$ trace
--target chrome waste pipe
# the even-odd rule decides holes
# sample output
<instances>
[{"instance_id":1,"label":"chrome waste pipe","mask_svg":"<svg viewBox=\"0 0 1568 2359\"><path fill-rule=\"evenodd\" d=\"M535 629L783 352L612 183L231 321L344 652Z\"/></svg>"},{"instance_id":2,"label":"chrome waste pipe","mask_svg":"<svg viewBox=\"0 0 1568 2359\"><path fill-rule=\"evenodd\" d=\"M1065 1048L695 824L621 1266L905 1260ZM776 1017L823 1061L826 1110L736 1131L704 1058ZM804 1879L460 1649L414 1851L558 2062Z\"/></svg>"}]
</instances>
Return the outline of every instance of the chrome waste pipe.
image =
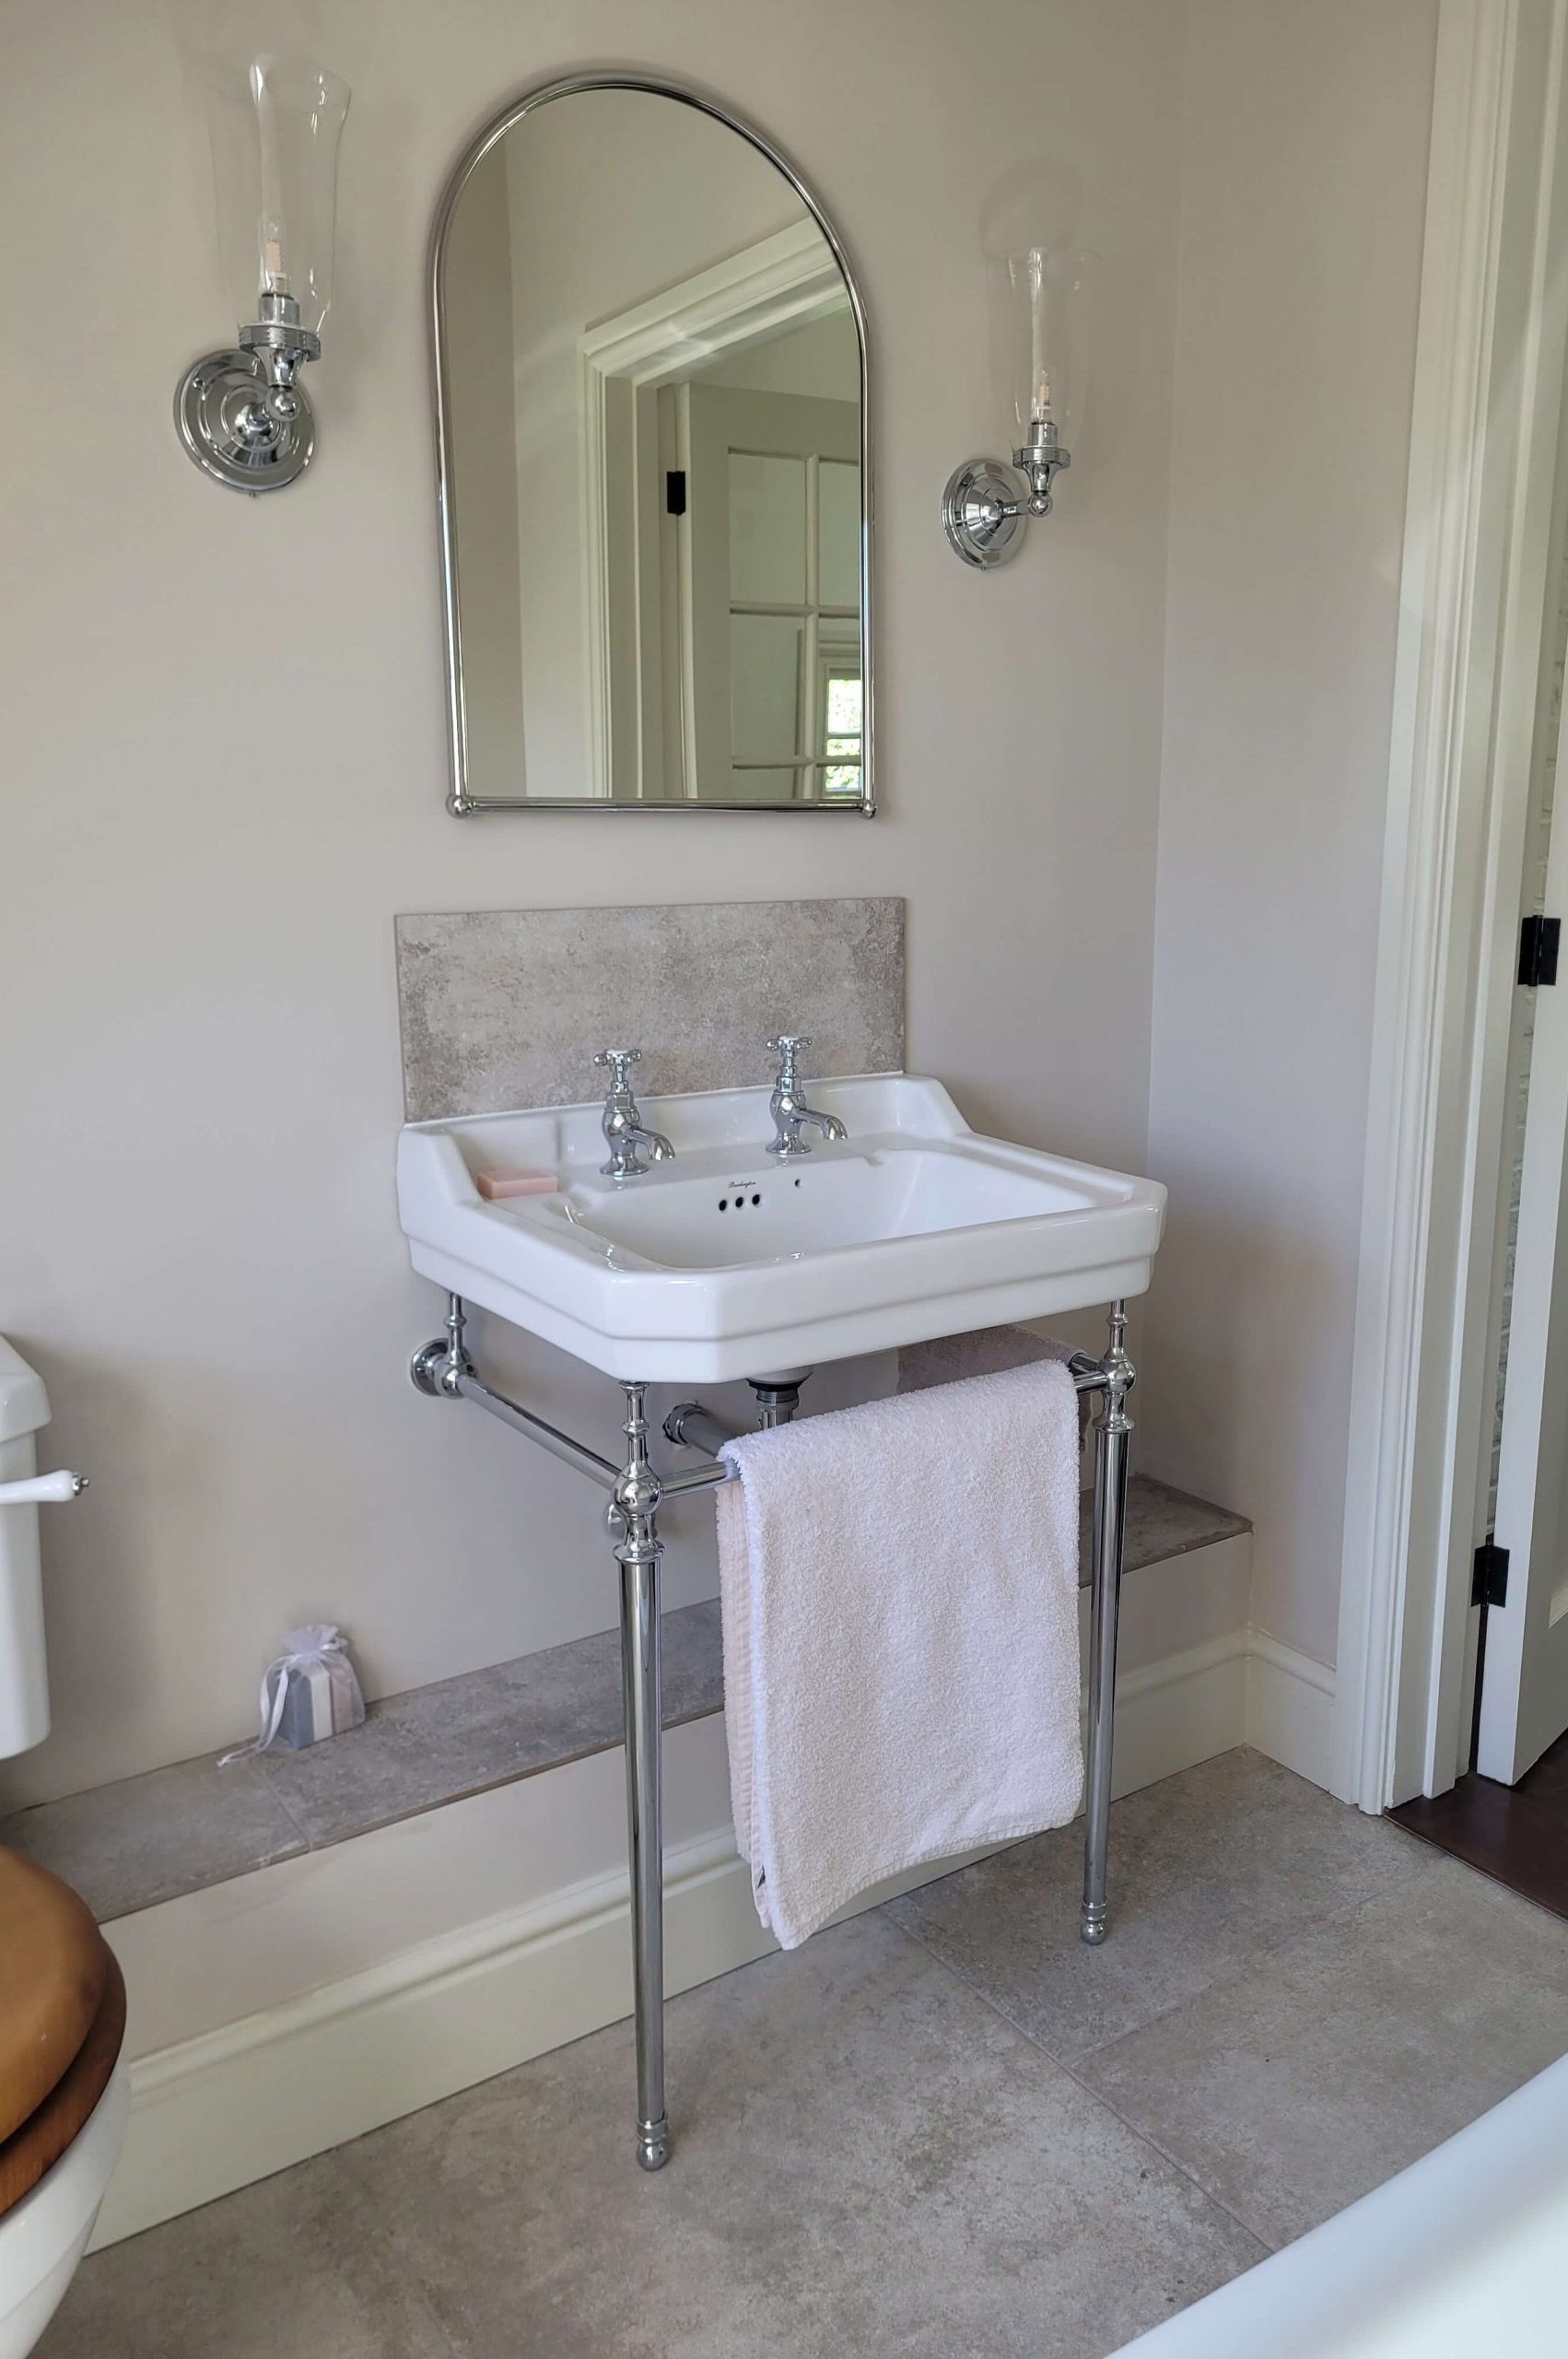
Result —
<instances>
[{"instance_id":1,"label":"chrome waste pipe","mask_svg":"<svg viewBox=\"0 0 1568 2359\"><path fill-rule=\"evenodd\" d=\"M727 1443L736 1438L744 1428L720 1415L697 1401L681 1402L670 1411L664 1421L663 1432L670 1441L703 1451L716 1460Z\"/></svg>"},{"instance_id":2,"label":"chrome waste pipe","mask_svg":"<svg viewBox=\"0 0 1568 2359\"><path fill-rule=\"evenodd\" d=\"M679 1403L664 1417L663 1431L670 1442L700 1449L716 1460L726 1445L749 1429L743 1424L724 1416L697 1400ZM792 1421L799 1407L801 1387L811 1371L803 1368L786 1377L749 1380L757 1403L757 1428L766 1430Z\"/></svg>"}]
</instances>

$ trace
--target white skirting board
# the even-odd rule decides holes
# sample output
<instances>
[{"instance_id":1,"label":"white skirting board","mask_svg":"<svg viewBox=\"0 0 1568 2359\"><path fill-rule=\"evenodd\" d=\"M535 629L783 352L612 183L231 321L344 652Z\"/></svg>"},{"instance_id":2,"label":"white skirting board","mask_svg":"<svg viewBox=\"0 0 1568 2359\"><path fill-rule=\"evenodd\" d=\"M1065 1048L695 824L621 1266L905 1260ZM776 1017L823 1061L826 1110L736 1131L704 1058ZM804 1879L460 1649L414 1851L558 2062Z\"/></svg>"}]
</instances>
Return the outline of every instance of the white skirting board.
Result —
<instances>
[{"instance_id":1,"label":"white skirting board","mask_svg":"<svg viewBox=\"0 0 1568 2359\"><path fill-rule=\"evenodd\" d=\"M127 1972L134 2026L131 2130L94 2239L101 2248L625 2017L631 2005L621 1755L613 1751L126 1918L106 1929ZM1119 1684L1116 1790L1127 1793L1248 1740L1301 1770L1316 1747L1327 1764L1328 1673L1240 1626L1126 1672ZM666 1980L672 1995L763 1954L774 1945L758 1925L728 1821L722 1721L714 1717L671 1731L667 1739ZM1231 1585L1229 1566L1194 1567L1211 1601ZM1244 1575L1246 1542L1225 1543Z\"/></svg>"},{"instance_id":2,"label":"white skirting board","mask_svg":"<svg viewBox=\"0 0 1568 2359\"><path fill-rule=\"evenodd\" d=\"M1332 1727L1336 1684L1334 1671L1256 1628L1250 1633L1246 1722L1246 1742L1313 1783L1328 1788L1332 1755Z\"/></svg>"},{"instance_id":3,"label":"white skirting board","mask_svg":"<svg viewBox=\"0 0 1568 2359\"><path fill-rule=\"evenodd\" d=\"M631 2002L626 1877L620 1872L576 1886L545 1902L495 1917L276 2008L134 2061L128 2141L95 2232L94 2249L210 2201L627 2015ZM672 1995L772 1948L758 1921L729 1828L667 1853L666 1974Z\"/></svg>"}]
</instances>

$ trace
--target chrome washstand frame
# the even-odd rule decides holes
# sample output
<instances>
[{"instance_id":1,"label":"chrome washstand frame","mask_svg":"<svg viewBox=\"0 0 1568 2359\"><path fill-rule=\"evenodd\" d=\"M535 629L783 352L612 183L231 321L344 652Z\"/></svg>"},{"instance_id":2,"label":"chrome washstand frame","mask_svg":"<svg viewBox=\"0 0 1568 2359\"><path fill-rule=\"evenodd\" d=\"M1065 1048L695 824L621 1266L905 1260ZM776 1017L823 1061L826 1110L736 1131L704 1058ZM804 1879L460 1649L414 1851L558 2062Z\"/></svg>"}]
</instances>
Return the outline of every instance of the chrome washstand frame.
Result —
<instances>
[{"instance_id":1,"label":"chrome washstand frame","mask_svg":"<svg viewBox=\"0 0 1568 2359\"><path fill-rule=\"evenodd\" d=\"M666 1438L706 1453L706 1463L663 1473L649 1461L645 1383L624 1383L625 1448L617 1464L482 1382L465 1348L463 1301L450 1295L445 1333L414 1354L409 1372L416 1388L431 1397L470 1401L588 1476L610 1496L610 1523L620 1579L637 2071L636 2155L644 2170L661 2169L671 2150L664 2087L663 2005L661 1696L659 1508L665 1499L730 1482L734 1471L716 1454L737 1429L698 1402L681 1403L664 1420ZM1107 1861L1114 1734L1116 1672L1130 1423L1124 1404L1136 1375L1125 1350L1126 1309L1119 1299L1109 1308L1107 1349L1103 1360L1075 1353L1068 1366L1077 1391L1104 1395L1093 1426L1095 1443L1092 1543L1084 1872L1080 1928L1082 1942L1099 1946L1107 1936ZM803 1368L753 1380L762 1427L789 1421L797 1403Z\"/></svg>"},{"instance_id":2,"label":"chrome washstand frame","mask_svg":"<svg viewBox=\"0 0 1568 2359\"><path fill-rule=\"evenodd\" d=\"M871 559L874 502L867 314L860 285L839 234L802 175L766 135L727 105L686 84L629 71L607 70L559 78L524 94L486 123L462 154L441 192L427 261L449 732L452 785L446 807L460 818L508 811L593 813L677 812L845 813L868 817L875 815L873 615ZM447 360L443 268L447 232L453 211L474 169L513 125L551 100L577 94L617 90L663 97L688 107L735 132L784 177L822 234L844 279L859 339L861 510L860 572L862 704L860 797L805 802L758 804L687 796L650 802L593 798L474 795L469 789L463 686L459 570L453 515L454 453Z\"/></svg>"}]
</instances>

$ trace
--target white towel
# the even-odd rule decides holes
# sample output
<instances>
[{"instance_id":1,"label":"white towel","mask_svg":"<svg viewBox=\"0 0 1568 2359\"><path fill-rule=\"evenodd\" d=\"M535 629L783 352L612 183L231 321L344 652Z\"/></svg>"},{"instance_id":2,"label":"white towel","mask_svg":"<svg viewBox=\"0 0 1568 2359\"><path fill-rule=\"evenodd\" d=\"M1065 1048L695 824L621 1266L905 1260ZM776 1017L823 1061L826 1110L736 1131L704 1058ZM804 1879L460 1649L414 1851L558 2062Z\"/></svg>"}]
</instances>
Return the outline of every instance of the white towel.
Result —
<instances>
[{"instance_id":1,"label":"white towel","mask_svg":"<svg viewBox=\"0 0 1568 2359\"><path fill-rule=\"evenodd\" d=\"M868 1886L912 1866L1064 1823L1078 1811L1083 1783L1079 1720L1077 1395L1063 1359L1058 1358L809 1418L726 1445L740 1479L716 1491L722 1603L726 1717L735 1827L760 1916L785 1948L794 1948Z\"/></svg>"}]
</instances>

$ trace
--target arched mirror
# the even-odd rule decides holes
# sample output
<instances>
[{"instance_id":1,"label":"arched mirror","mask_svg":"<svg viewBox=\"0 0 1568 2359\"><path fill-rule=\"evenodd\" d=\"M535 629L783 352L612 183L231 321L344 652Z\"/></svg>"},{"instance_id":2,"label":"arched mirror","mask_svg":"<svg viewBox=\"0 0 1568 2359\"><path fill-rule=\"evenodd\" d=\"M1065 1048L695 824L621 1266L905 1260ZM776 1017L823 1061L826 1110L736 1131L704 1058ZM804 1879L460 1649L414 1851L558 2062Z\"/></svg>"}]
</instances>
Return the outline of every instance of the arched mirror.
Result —
<instances>
[{"instance_id":1,"label":"arched mirror","mask_svg":"<svg viewBox=\"0 0 1568 2359\"><path fill-rule=\"evenodd\" d=\"M442 196L433 247L433 318L454 809L872 811L866 361L862 309L836 236L796 175L760 135L691 92L632 76L590 76L542 88L509 109L474 141Z\"/></svg>"}]
</instances>

